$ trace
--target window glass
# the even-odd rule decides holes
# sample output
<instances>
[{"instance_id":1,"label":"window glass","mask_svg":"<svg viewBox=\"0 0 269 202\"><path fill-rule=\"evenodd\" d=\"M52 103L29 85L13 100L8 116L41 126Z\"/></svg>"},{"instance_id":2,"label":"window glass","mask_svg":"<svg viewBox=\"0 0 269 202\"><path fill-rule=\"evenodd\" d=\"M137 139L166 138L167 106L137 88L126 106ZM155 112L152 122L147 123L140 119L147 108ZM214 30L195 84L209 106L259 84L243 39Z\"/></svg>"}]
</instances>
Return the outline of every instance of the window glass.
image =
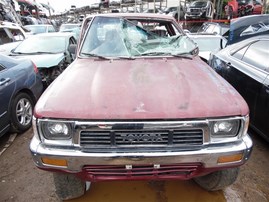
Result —
<instances>
[{"instance_id":1,"label":"window glass","mask_svg":"<svg viewBox=\"0 0 269 202\"><path fill-rule=\"evenodd\" d=\"M240 60L242 60L243 56L246 51L248 47L249 46L246 46L237 51L232 53L231 55Z\"/></svg>"},{"instance_id":2,"label":"window glass","mask_svg":"<svg viewBox=\"0 0 269 202\"><path fill-rule=\"evenodd\" d=\"M0 45L7 43L13 42L12 41L12 40L8 35L4 29L0 29Z\"/></svg>"},{"instance_id":3,"label":"window glass","mask_svg":"<svg viewBox=\"0 0 269 202\"><path fill-rule=\"evenodd\" d=\"M260 40L262 41L258 41L250 45L245 54L242 60L247 63L258 68L266 71L269 72L269 40Z\"/></svg>"},{"instance_id":4,"label":"window glass","mask_svg":"<svg viewBox=\"0 0 269 202\"><path fill-rule=\"evenodd\" d=\"M187 36L181 34L179 28L176 32L176 26L173 26L172 22L164 20L161 21L157 19L133 19L129 20L117 17L108 17L98 16L93 19L88 31L85 35L85 40L82 45L81 54L84 57L94 57L98 56L107 57L132 57L157 56L161 57L165 55L180 55L185 54L190 56L194 54L197 47Z\"/></svg>"},{"instance_id":5,"label":"window glass","mask_svg":"<svg viewBox=\"0 0 269 202\"><path fill-rule=\"evenodd\" d=\"M0 72L5 69L4 66L3 67L0 63Z\"/></svg>"},{"instance_id":6,"label":"window glass","mask_svg":"<svg viewBox=\"0 0 269 202\"><path fill-rule=\"evenodd\" d=\"M50 26L48 28L48 32L55 32L55 31L54 27Z\"/></svg>"},{"instance_id":7,"label":"window glass","mask_svg":"<svg viewBox=\"0 0 269 202\"><path fill-rule=\"evenodd\" d=\"M15 40L16 41L20 41L25 39L25 38L22 32L20 31L22 30L16 29L9 29L9 30L13 36Z\"/></svg>"},{"instance_id":8,"label":"window glass","mask_svg":"<svg viewBox=\"0 0 269 202\"><path fill-rule=\"evenodd\" d=\"M69 44L76 44L75 40L72 36L69 40Z\"/></svg>"}]
</instances>

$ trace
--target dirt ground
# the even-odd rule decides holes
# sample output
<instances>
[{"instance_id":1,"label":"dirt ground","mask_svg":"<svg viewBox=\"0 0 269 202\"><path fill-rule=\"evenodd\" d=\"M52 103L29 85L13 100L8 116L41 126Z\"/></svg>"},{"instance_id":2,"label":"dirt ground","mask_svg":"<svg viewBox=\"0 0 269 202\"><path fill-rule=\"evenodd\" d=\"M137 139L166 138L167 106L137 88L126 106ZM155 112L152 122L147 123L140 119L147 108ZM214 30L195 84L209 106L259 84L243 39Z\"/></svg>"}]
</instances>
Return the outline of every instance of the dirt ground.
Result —
<instances>
[{"instance_id":1,"label":"dirt ground","mask_svg":"<svg viewBox=\"0 0 269 202\"><path fill-rule=\"evenodd\" d=\"M209 202L214 201L223 202L227 201L236 202L264 202L269 201L269 174L268 170L269 166L269 144L252 132L251 135L254 142L254 147L252 155L250 159L245 165L241 167L241 171L236 183L222 191L212 192L208 192L202 189L191 180L187 181L169 181L147 182L142 181L128 182L108 182L92 183L89 191L82 197L71 201L112 202L167 202L192 201L199 202L204 201ZM15 202L27 202L31 201L54 202L60 201L57 197L54 191L53 179L51 173L37 169L34 165L29 150L29 143L32 136L32 129L25 133L17 136L5 151L1 153L9 140L10 135L6 135L0 139L0 201Z\"/></svg>"}]
</instances>

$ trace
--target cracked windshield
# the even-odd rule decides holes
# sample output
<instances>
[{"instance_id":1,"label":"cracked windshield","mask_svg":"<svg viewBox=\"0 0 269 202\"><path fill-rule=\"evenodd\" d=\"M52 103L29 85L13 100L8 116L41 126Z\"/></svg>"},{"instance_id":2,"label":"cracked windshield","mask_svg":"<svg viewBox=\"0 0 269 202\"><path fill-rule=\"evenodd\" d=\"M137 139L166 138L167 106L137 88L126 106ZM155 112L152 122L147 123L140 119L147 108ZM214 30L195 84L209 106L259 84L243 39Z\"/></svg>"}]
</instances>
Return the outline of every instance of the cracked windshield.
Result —
<instances>
[{"instance_id":1,"label":"cracked windshield","mask_svg":"<svg viewBox=\"0 0 269 202\"><path fill-rule=\"evenodd\" d=\"M161 21L153 21L152 19L149 21L127 20L123 18L105 17L95 17L91 23L81 50L81 56L86 57L106 57L119 58L123 57L130 58L142 56L179 56L190 57L195 54L197 54L197 48L195 44L175 27L171 22Z\"/></svg>"}]
</instances>

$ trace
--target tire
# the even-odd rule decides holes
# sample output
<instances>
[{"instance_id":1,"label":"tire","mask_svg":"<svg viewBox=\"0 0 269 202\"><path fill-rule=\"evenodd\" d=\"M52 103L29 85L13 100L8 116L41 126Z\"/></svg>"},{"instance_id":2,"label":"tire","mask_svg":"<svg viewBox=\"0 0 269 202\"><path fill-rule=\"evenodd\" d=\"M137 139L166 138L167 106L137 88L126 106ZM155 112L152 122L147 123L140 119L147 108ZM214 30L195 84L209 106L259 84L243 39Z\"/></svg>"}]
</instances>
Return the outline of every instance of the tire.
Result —
<instances>
[{"instance_id":1,"label":"tire","mask_svg":"<svg viewBox=\"0 0 269 202\"><path fill-rule=\"evenodd\" d=\"M29 129L32 125L32 120L34 103L32 99L28 94L24 93L19 93L14 99L12 102L11 107L11 132L16 132L21 133Z\"/></svg>"},{"instance_id":2,"label":"tire","mask_svg":"<svg viewBox=\"0 0 269 202\"><path fill-rule=\"evenodd\" d=\"M86 183L75 176L76 175L61 173L53 173L54 183L56 191L57 196L62 200L66 200L80 197L80 196L84 195L84 194L86 190Z\"/></svg>"},{"instance_id":3,"label":"tire","mask_svg":"<svg viewBox=\"0 0 269 202\"><path fill-rule=\"evenodd\" d=\"M209 191L215 191L220 190L234 183L236 180L238 176L239 172L239 168L229 168L229 169L217 171L209 174L208 175L195 178L194 179L195 182L203 188Z\"/></svg>"}]
</instances>

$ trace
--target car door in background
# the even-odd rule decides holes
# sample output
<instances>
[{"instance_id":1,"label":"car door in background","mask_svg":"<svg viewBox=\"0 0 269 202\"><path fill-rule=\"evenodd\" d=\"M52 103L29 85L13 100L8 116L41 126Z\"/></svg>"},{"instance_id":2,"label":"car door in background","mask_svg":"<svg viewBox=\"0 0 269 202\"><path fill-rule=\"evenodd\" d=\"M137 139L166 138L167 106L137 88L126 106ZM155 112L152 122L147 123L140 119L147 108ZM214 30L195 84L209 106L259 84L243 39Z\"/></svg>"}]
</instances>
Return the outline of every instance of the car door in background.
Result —
<instances>
[{"instance_id":1,"label":"car door in background","mask_svg":"<svg viewBox=\"0 0 269 202\"><path fill-rule=\"evenodd\" d=\"M0 103L0 136L2 135L8 130L9 120L8 110L10 102L10 97L11 99L15 86L15 82L14 82L12 77L13 75L10 68L6 68L3 64L1 64L2 61L0 61Z\"/></svg>"},{"instance_id":2,"label":"car door in background","mask_svg":"<svg viewBox=\"0 0 269 202\"><path fill-rule=\"evenodd\" d=\"M269 40L258 40L242 48L231 53L231 59L226 65L225 71L221 73L224 78L235 87L238 92L242 95L248 104L250 111L250 121L252 126L265 137L267 133L267 138L269 139L269 84L268 78L269 70Z\"/></svg>"}]
</instances>

